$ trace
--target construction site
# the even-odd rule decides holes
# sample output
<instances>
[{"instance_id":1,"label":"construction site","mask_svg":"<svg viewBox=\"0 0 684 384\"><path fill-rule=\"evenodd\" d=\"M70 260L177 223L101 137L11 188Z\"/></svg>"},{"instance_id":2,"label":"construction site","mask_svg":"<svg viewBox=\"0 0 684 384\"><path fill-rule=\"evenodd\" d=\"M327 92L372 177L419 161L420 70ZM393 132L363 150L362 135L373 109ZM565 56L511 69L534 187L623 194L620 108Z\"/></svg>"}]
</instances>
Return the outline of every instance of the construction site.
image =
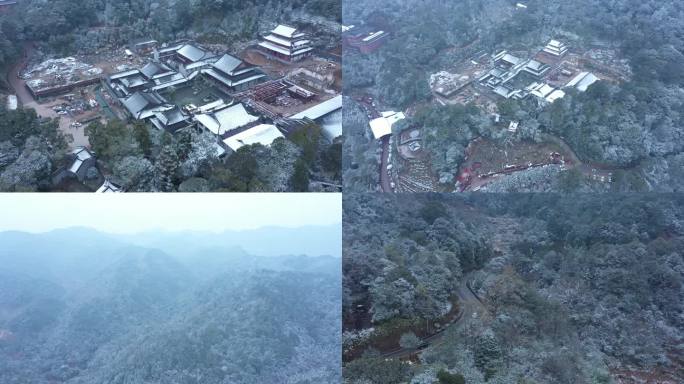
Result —
<instances>
[{"instance_id":1,"label":"construction site","mask_svg":"<svg viewBox=\"0 0 684 384\"><path fill-rule=\"evenodd\" d=\"M101 82L109 74L136 64L141 58L126 54L127 49L105 50L88 55L82 55L59 58L45 56L29 44L24 47L24 58L11 69L8 79L16 95L17 102L24 107L35 109L39 116L47 118L59 118L59 126L64 133L73 137L72 148L90 145L84 133L84 126L95 120L103 120L124 116L111 107L113 100L106 92L102 92Z\"/></svg>"},{"instance_id":2,"label":"construction site","mask_svg":"<svg viewBox=\"0 0 684 384\"><path fill-rule=\"evenodd\" d=\"M573 165L573 156L567 153L565 148L556 143L550 142L535 143L526 141L512 145L479 138L470 143L466 150L466 157L459 170L455 187L457 191L475 190L484 184L488 179L509 174L518 171L534 167L539 167L551 164L558 164L568 167Z\"/></svg>"},{"instance_id":3,"label":"construction site","mask_svg":"<svg viewBox=\"0 0 684 384\"><path fill-rule=\"evenodd\" d=\"M247 90L233 95L237 99L243 102L271 119L288 118L296 115L312 107L335 97L341 92L340 83L341 68L338 63L317 59L311 59L277 79L265 82Z\"/></svg>"}]
</instances>

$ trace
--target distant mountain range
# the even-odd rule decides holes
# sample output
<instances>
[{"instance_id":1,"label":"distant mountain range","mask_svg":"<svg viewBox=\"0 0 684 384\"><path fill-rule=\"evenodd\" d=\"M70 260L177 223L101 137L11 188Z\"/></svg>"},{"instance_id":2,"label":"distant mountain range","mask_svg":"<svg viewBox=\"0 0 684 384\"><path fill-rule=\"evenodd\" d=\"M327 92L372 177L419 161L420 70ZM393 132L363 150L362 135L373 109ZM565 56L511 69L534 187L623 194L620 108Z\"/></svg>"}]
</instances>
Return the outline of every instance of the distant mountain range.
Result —
<instances>
[{"instance_id":1,"label":"distant mountain range","mask_svg":"<svg viewBox=\"0 0 684 384\"><path fill-rule=\"evenodd\" d=\"M332 255L312 257L305 254L330 254L335 248L326 244L340 241L333 227L296 229L270 228L225 234L151 232L138 235L112 235L85 228L71 228L39 234L16 232L0 232L0 383L73 384L98 383L118 384L233 383L305 383L340 382L341 259ZM252 255L255 249L264 249L260 256ZM310 245L305 244L307 230L311 239ZM275 253L280 242L282 254Z\"/></svg>"},{"instance_id":2,"label":"distant mountain range","mask_svg":"<svg viewBox=\"0 0 684 384\"><path fill-rule=\"evenodd\" d=\"M89 247L104 244L123 244L162 249L174 253L184 253L188 250L196 250L198 246L205 248L232 248L239 247L256 256L276 256L289 255L328 256L341 257L341 224L323 226L308 226L292 228L280 227L265 227L254 229L216 232L190 231L169 231L157 230L131 234L114 234L102 232L86 227L74 227L59 229L43 233L32 233L17 231L0 232L0 243L5 249L15 244L22 246L29 243L60 244L70 249L75 246L82 247Z\"/></svg>"},{"instance_id":3,"label":"distant mountain range","mask_svg":"<svg viewBox=\"0 0 684 384\"><path fill-rule=\"evenodd\" d=\"M196 246L200 244L203 248L224 247L241 247L248 253L259 256L301 255L316 256L328 255L341 258L342 236L341 224L326 226L310 226L294 228L274 227L265 227L251 230L233 231L225 231L216 233L202 232L168 232L160 231L148 232L122 237L128 241L138 245L163 249L171 253L185 253L190 250L196 250Z\"/></svg>"}]
</instances>

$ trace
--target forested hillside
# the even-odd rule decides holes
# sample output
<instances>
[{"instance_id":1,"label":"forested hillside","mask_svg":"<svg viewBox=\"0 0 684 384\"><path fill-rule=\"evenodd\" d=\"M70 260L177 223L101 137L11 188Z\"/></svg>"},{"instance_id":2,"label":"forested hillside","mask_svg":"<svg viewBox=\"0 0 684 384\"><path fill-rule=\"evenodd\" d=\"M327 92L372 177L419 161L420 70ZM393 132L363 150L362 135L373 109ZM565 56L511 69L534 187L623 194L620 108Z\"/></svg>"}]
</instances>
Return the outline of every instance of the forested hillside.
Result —
<instances>
[{"instance_id":1,"label":"forested hillside","mask_svg":"<svg viewBox=\"0 0 684 384\"><path fill-rule=\"evenodd\" d=\"M76 228L37 235L15 232L0 233L3 249L0 253L0 382L9 384L100 383L120 384L149 383L258 383L271 382L299 384L338 381L340 376L339 358L340 278L339 258L298 256L256 257L235 248L215 247L203 256L176 257L159 250L132 245L123 237Z\"/></svg>"},{"instance_id":2,"label":"forested hillside","mask_svg":"<svg viewBox=\"0 0 684 384\"><path fill-rule=\"evenodd\" d=\"M40 42L55 49L69 52L94 49L107 45L121 45L140 38L153 38L165 41L183 37L197 37L206 39L229 38L233 40L246 40L257 37L257 33L277 20L282 22L299 18L321 18L340 21L341 5L339 1L323 0L304 1L298 0L284 1L191 0L128 0L122 1L100 0L58 0L54 1L36 0L21 1L20 17L5 21L2 30L5 38L12 42L20 39ZM3 41L0 37L0 46L6 46Z\"/></svg>"},{"instance_id":3,"label":"forested hillside","mask_svg":"<svg viewBox=\"0 0 684 384\"><path fill-rule=\"evenodd\" d=\"M0 191L32 191L41 190L49 187L51 174L66 152L68 138L59 130L57 121L51 120L41 120L34 110L23 110L9 111L4 106L0 106Z\"/></svg>"},{"instance_id":4,"label":"forested hillside","mask_svg":"<svg viewBox=\"0 0 684 384\"><path fill-rule=\"evenodd\" d=\"M682 317L684 309L684 199L677 195L619 195L615 196L538 194L476 195L450 195L388 196L346 195L345 200L344 247L344 376L347 383L568 383L676 383L684 381L684 339Z\"/></svg>"},{"instance_id":5,"label":"forested hillside","mask_svg":"<svg viewBox=\"0 0 684 384\"><path fill-rule=\"evenodd\" d=\"M466 0L451 2L432 1L378 2L349 2L344 9L344 23L366 22L389 29L391 36L383 47L368 56L351 52L345 55L345 86L348 94L362 92L374 96L386 108L412 109L420 112L398 129L413 126L422 127L433 170L439 179L445 179L462 165L467 144L475 136L508 143L522 140L541 142L544 133L563 137L583 161L615 169L615 180L609 188L582 178L564 180L548 171L528 178L532 181L506 179L491 187L490 191L556 191L563 189L578 191L681 191L684 143L681 95L684 91L684 79L679 69L684 59L684 41L682 37L684 6L680 1L636 0L603 1L595 0L564 1L558 0ZM500 102L499 110L502 120L520 121L518 133L512 139L492 123L489 111L468 112L464 109L427 102L433 97L429 87L430 74L449 67L452 63L469 59L480 52L490 54L505 49L513 51L539 47L552 38L562 39L575 48L597 47L615 49L628 64L631 74L625 82L601 81L583 95L569 89L567 97L544 107L523 100ZM369 189L359 180L358 171L353 168L348 170L350 187L360 190ZM351 135L352 146L362 147L369 139ZM355 154L354 163L361 164L368 153ZM425 115L436 117L425 121Z\"/></svg>"}]
</instances>

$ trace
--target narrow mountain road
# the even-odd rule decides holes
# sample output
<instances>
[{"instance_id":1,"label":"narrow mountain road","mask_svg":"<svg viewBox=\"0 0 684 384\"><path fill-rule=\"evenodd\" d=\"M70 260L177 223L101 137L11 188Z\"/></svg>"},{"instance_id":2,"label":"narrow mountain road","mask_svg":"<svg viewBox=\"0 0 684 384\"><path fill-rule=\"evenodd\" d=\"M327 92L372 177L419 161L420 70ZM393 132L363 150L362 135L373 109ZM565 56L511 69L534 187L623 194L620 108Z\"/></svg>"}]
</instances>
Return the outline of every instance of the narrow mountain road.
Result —
<instances>
[{"instance_id":1,"label":"narrow mountain road","mask_svg":"<svg viewBox=\"0 0 684 384\"><path fill-rule=\"evenodd\" d=\"M19 74L26 66L30 57L34 51L33 43L25 43L23 49L23 53L21 59L14 65L12 67L6 75L7 83L14 90L21 105L27 105L33 103L34 99L28 90L25 85L25 81L18 76Z\"/></svg>"},{"instance_id":2,"label":"narrow mountain road","mask_svg":"<svg viewBox=\"0 0 684 384\"><path fill-rule=\"evenodd\" d=\"M382 138L382 154L380 168L380 180L383 193L384 192L393 192L391 186L391 182L389 174L387 167L389 163L390 139L389 135Z\"/></svg>"},{"instance_id":3,"label":"narrow mountain road","mask_svg":"<svg viewBox=\"0 0 684 384\"><path fill-rule=\"evenodd\" d=\"M447 326L438 332L430 336L423 338L419 346L415 348L402 348L382 354L382 357L390 359L399 359L408 357L417 353L429 347L440 343L446 331L456 326L462 326L474 318L481 317L487 313L487 310L480 298L474 292L470 287L469 279L466 277L456 290L459 300L460 312Z\"/></svg>"}]
</instances>

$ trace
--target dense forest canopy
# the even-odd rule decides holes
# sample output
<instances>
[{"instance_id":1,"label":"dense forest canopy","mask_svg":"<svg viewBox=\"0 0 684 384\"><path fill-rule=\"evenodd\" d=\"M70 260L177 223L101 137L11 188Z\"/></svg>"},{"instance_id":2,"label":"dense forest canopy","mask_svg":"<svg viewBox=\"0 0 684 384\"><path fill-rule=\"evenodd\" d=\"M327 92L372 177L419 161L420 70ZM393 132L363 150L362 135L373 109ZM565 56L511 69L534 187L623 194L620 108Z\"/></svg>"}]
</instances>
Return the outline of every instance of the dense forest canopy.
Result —
<instances>
[{"instance_id":1,"label":"dense forest canopy","mask_svg":"<svg viewBox=\"0 0 684 384\"><path fill-rule=\"evenodd\" d=\"M152 37L165 40L198 34L209 34L253 38L265 23L273 23L281 18L296 15L306 15L317 16L332 20L340 20L341 5L339 1L322 0L306 1L295 0L286 2L219 0L129 0L125 1L91 0L80 1L70 0L45 1L39 0L28 0L21 5L21 22L13 25L11 29L20 31L27 40L48 42L56 48L97 48L99 44L129 42L125 39Z\"/></svg>"},{"instance_id":2,"label":"dense forest canopy","mask_svg":"<svg viewBox=\"0 0 684 384\"><path fill-rule=\"evenodd\" d=\"M654 377L664 383L682 381L682 312L684 308L684 201L680 195L638 194L596 195L523 194L419 195L357 195L344 197L344 350L349 355L344 374L347 383L433 383L448 374L463 375L467 383L610 383L619 376ZM451 303L465 310L464 316L441 331L440 338L412 355L417 364L387 358L388 344L412 349L411 339L435 319L444 319ZM470 289L478 298L463 295Z\"/></svg>"}]
</instances>

